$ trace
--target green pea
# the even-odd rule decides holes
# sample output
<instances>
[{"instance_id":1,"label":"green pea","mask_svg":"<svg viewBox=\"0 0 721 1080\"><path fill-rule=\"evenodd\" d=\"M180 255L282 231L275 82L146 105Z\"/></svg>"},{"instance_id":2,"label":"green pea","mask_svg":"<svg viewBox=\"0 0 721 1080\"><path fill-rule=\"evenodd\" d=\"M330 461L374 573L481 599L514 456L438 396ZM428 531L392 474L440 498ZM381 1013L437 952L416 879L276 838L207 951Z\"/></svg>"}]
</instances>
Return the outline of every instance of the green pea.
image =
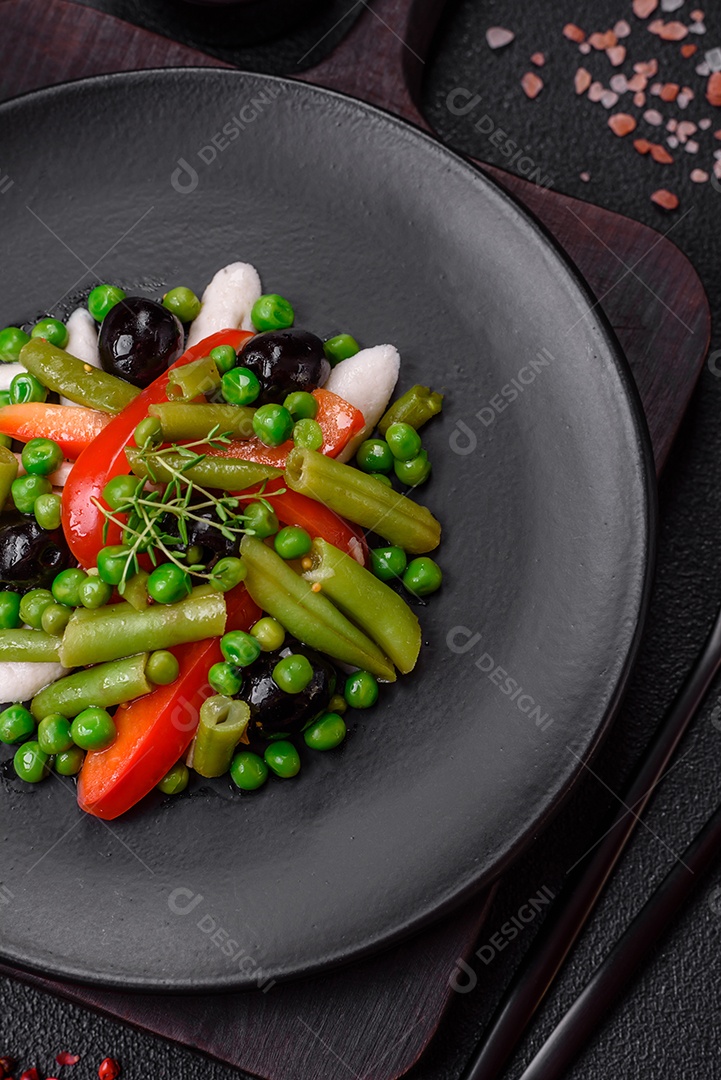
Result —
<instances>
[{"instance_id":1,"label":"green pea","mask_svg":"<svg viewBox=\"0 0 721 1080\"><path fill-rule=\"evenodd\" d=\"M53 531L59 528L61 523L61 515L62 503L61 496L55 493L51 492L37 497L34 504L33 511L37 522L40 527L47 531Z\"/></svg>"},{"instance_id":2,"label":"green pea","mask_svg":"<svg viewBox=\"0 0 721 1080\"><path fill-rule=\"evenodd\" d=\"M52 755L62 753L72 748L74 744L71 732L71 724L69 720L60 714L51 714L42 719L38 725L37 740L41 750L46 753Z\"/></svg>"},{"instance_id":3,"label":"green pea","mask_svg":"<svg viewBox=\"0 0 721 1080\"><path fill-rule=\"evenodd\" d=\"M254 327L261 332L288 328L293 325L295 316L293 308L288 300L277 294L265 294L257 299L251 310L251 320Z\"/></svg>"},{"instance_id":4,"label":"green pea","mask_svg":"<svg viewBox=\"0 0 721 1080\"><path fill-rule=\"evenodd\" d=\"M323 431L318 421L311 419L302 419L295 423L292 432L292 437L296 446L313 450L319 450L323 447L324 437Z\"/></svg>"},{"instance_id":5,"label":"green pea","mask_svg":"<svg viewBox=\"0 0 721 1080\"><path fill-rule=\"evenodd\" d=\"M143 482L134 476L122 474L112 478L103 488L102 497L112 511L117 511L129 508L132 501L138 493L138 488Z\"/></svg>"},{"instance_id":6,"label":"green pea","mask_svg":"<svg viewBox=\"0 0 721 1080\"><path fill-rule=\"evenodd\" d=\"M216 563L211 572L210 583L214 588L222 592L227 592L236 586L245 579L247 572L246 566L240 558L226 557L221 559Z\"/></svg>"},{"instance_id":7,"label":"green pea","mask_svg":"<svg viewBox=\"0 0 721 1080\"><path fill-rule=\"evenodd\" d=\"M370 672L360 670L348 676L344 689L344 695L347 702L350 707L362 709L373 706L378 699L379 693L378 681Z\"/></svg>"},{"instance_id":8,"label":"green pea","mask_svg":"<svg viewBox=\"0 0 721 1080\"><path fill-rule=\"evenodd\" d=\"M417 456L407 461L396 461L394 465L395 476L405 485L413 487L425 482L430 474L431 470L431 465L426 451L422 449Z\"/></svg>"},{"instance_id":9,"label":"green pea","mask_svg":"<svg viewBox=\"0 0 721 1080\"><path fill-rule=\"evenodd\" d=\"M36 741L30 741L21 746L16 752L13 760L15 771L18 777L28 783L37 783L43 780L48 774L50 766L49 755L43 752Z\"/></svg>"},{"instance_id":10,"label":"green pea","mask_svg":"<svg viewBox=\"0 0 721 1080\"><path fill-rule=\"evenodd\" d=\"M201 301L191 290L185 287L176 287L167 292L163 298L162 305L179 319L181 323L191 323L197 316L201 309Z\"/></svg>"},{"instance_id":11,"label":"green pea","mask_svg":"<svg viewBox=\"0 0 721 1080\"><path fill-rule=\"evenodd\" d=\"M311 663L306 656L299 654L294 654L281 658L273 668L272 678L281 690L289 694L295 694L303 692L312 680L314 675L314 671Z\"/></svg>"},{"instance_id":12,"label":"green pea","mask_svg":"<svg viewBox=\"0 0 721 1080\"><path fill-rule=\"evenodd\" d=\"M390 425L386 432L386 441L394 458L399 461L407 461L418 456L421 449L421 439L416 430L409 424L398 422Z\"/></svg>"},{"instance_id":13,"label":"green pea","mask_svg":"<svg viewBox=\"0 0 721 1080\"><path fill-rule=\"evenodd\" d=\"M62 636L69 621L72 613L70 608L64 604L54 603L48 605L43 611L41 619L41 627L43 631L54 636Z\"/></svg>"},{"instance_id":14,"label":"green pea","mask_svg":"<svg viewBox=\"0 0 721 1080\"><path fill-rule=\"evenodd\" d=\"M31 337L44 339L58 348L64 349L68 342L69 338L69 334L66 325L59 320L51 317L47 317L37 322L31 330Z\"/></svg>"},{"instance_id":15,"label":"green pea","mask_svg":"<svg viewBox=\"0 0 721 1080\"><path fill-rule=\"evenodd\" d=\"M99 550L96 560L99 578L108 584L115 586L119 585L124 575L131 552L128 547L120 545L109 545ZM133 572L132 565L128 570L128 576Z\"/></svg>"},{"instance_id":16,"label":"green pea","mask_svg":"<svg viewBox=\"0 0 721 1080\"><path fill-rule=\"evenodd\" d=\"M401 577L407 567L407 557L402 548L395 546L385 546L370 550L372 572L382 581L390 581Z\"/></svg>"},{"instance_id":17,"label":"green pea","mask_svg":"<svg viewBox=\"0 0 721 1080\"><path fill-rule=\"evenodd\" d=\"M341 361L350 357L356 354L360 351L360 347L356 340L349 334L343 333L330 338L324 342L324 352L331 365L334 366Z\"/></svg>"},{"instance_id":18,"label":"green pea","mask_svg":"<svg viewBox=\"0 0 721 1080\"><path fill-rule=\"evenodd\" d=\"M328 707L328 711L342 715L348 710L348 704L343 696L335 693L331 698Z\"/></svg>"},{"instance_id":19,"label":"green pea","mask_svg":"<svg viewBox=\"0 0 721 1080\"><path fill-rule=\"evenodd\" d=\"M156 446L163 442L163 433L160 420L154 417L146 417L136 426L133 437L136 445L141 448L148 446Z\"/></svg>"},{"instance_id":20,"label":"green pea","mask_svg":"<svg viewBox=\"0 0 721 1080\"><path fill-rule=\"evenodd\" d=\"M106 710L92 705L77 715L71 723L71 734L75 744L85 750L104 750L116 740L116 728L111 716Z\"/></svg>"},{"instance_id":21,"label":"green pea","mask_svg":"<svg viewBox=\"0 0 721 1080\"><path fill-rule=\"evenodd\" d=\"M333 749L340 745L346 737L347 730L346 725L342 717L336 713L328 712L313 722L304 732L304 741L309 748L321 751Z\"/></svg>"},{"instance_id":22,"label":"green pea","mask_svg":"<svg viewBox=\"0 0 721 1080\"><path fill-rule=\"evenodd\" d=\"M158 790L167 795L172 795L179 794L187 788L190 775L188 767L182 762L178 762L163 778L157 785Z\"/></svg>"},{"instance_id":23,"label":"green pea","mask_svg":"<svg viewBox=\"0 0 721 1080\"><path fill-rule=\"evenodd\" d=\"M227 662L239 667L245 667L255 662L261 653L261 647L258 641L250 634L243 631L231 631L222 637L220 643L222 655Z\"/></svg>"},{"instance_id":24,"label":"green pea","mask_svg":"<svg viewBox=\"0 0 721 1080\"><path fill-rule=\"evenodd\" d=\"M263 444L274 447L282 444L291 437L293 430L293 419L289 411L283 406L275 404L266 404L257 409L253 417L252 423L254 432Z\"/></svg>"},{"instance_id":25,"label":"green pea","mask_svg":"<svg viewBox=\"0 0 721 1080\"><path fill-rule=\"evenodd\" d=\"M311 537L305 529L297 526L286 526L277 533L274 539L274 546L278 555L287 560L301 558L311 552L312 542Z\"/></svg>"},{"instance_id":26,"label":"green pea","mask_svg":"<svg viewBox=\"0 0 721 1080\"><path fill-rule=\"evenodd\" d=\"M59 775L66 776L72 776L77 775L80 771L84 762L85 756L85 752L79 747L73 746L66 751L56 754L54 761L54 766L55 770Z\"/></svg>"},{"instance_id":27,"label":"green pea","mask_svg":"<svg viewBox=\"0 0 721 1080\"><path fill-rule=\"evenodd\" d=\"M241 406L247 406L254 402L260 394L260 384L258 379L252 371L245 367L234 367L222 374L221 383L221 393L226 403Z\"/></svg>"},{"instance_id":28,"label":"green pea","mask_svg":"<svg viewBox=\"0 0 721 1080\"><path fill-rule=\"evenodd\" d=\"M170 685L178 679L180 672L180 665L175 655L167 650L157 650L149 656L146 666L146 676L154 684L160 686Z\"/></svg>"},{"instance_id":29,"label":"green pea","mask_svg":"<svg viewBox=\"0 0 721 1080\"><path fill-rule=\"evenodd\" d=\"M361 443L356 455L356 463L362 471L370 473L389 473L393 470L394 458L388 443L381 439L368 439Z\"/></svg>"},{"instance_id":30,"label":"green pea","mask_svg":"<svg viewBox=\"0 0 721 1080\"><path fill-rule=\"evenodd\" d=\"M35 503L39 496L52 493L52 485L48 478L30 474L16 478L11 485L11 493L14 504L20 513L30 514L34 512Z\"/></svg>"},{"instance_id":31,"label":"green pea","mask_svg":"<svg viewBox=\"0 0 721 1080\"><path fill-rule=\"evenodd\" d=\"M280 778L292 778L299 773L301 766L300 758L296 747L287 740L277 740L267 747L264 753L264 760L268 767Z\"/></svg>"},{"instance_id":32,"label":"green pea","mask_svg":"<svg viewBox=\"0 0 721 1080\"><path fill-rule=\"evenodd\" d=\"M261 618L252 628L250 632L258 641L263 652L271 652L276 651L281 648L285 640L285 631L282 625L275 619L269 616Z\"/></svg>"},{"instance_id":33,"label":"green pea","mask_svg":"<svg viewBox=\"0 0 721 1080\"><path fill-rule=\"evenodd\" d=\"M426 556L422 556L414 559L410 562L403 576L403 585L412 593L417 596L422 597L433 593L439 589L442 582L442 571L438 564L432 559Z\"/></svg>"},{"instance_id":34,"label":"green pea","mask_svg":"<svg viewBox=\"0 0 721 1080\"><path fill-rule=\"evenodd\" d=\"M259 501L254 501L247 504L243 515L246 531L259 538L264 539L277 533L279 528L279 523L274 511L267 505Z\"/></svg>"},{"instance_id":35,"label":"green pea","mask_svg":"<svg viewBox=\"0 0 721 1080\"><path fill-rule=\"evenodd\" d=\"M147 582L147 590L149 595L155 602L163 604L171 604L179 601L189 595L192 590L192 582L189 574L178 566L169 562L157 566L150 575Z\"/></svg>"},{"instance_id":36,"label":"green pea","mask_svg":"<svg viewBox=\"0 0 721 1080\"><path fill-rule=\"evenodd\" d=\"M237 362L237 355L235 349L229 345L217 346L211 350L209 356L214 362L219 373L222 375L234 368Z\"/></svg>"},{"instance_id":37,"label":"green pea","mask_svg":"<svg viewBox=\"0 0 721 1080\"><path fill-rule=\"evenodd\" d=\"M19 606L20 621L37 630L41 629L41 622L43 611L50 605L54 603L54 598L51 591L44 589L31 590L22 597Z\"/></svg>"},{"instance_id":38,"label":"green pea","mask_svg":"<svg viewBox=\"0 0 721 1080\"><path fill-rule=\"evenodd\" d=\"M257 755L248 751L242 751L235 755L231 763L230 772L231 779L240 790L253 791L259 789L268 779L268 768L264 761Z\"/></svg>"},{"instance_id":39,"label":"green pea","mask_svg":"<svg viewBox=\"0 0 721 1080\"><path fill-rule=\"evenodd\" d=\"M101 284L93 289L88 296L87 305L89 312L96 321L101 323L110 310L126 297L126 293L121 288L108 284Z\"/></svg>"},{"instance_id":40,"label":"green pea","mask_svg":"<svg viewBox=\"0 0 721 1080\"><path fill-rule=\"evenodd\" d=\"M33 716L24 706L18 704L7 707L0 715L0 741L6 744L22 743L35 733L35 721Z\"/></svg>"},{"instance_id":41,"label":"green pea","mask_svg":"<svg viewBox=\"0 0 721 1080\"><path fill-rule=\"evenodd\" d=\"M23 404L33 402L45 402L47 395L47 389L41 384L37 378L29 373L19 373L12 379L9 389L11 404Z\"/></svg>"},{"instance_id":42,"label":"green pea","mask_svg":"<svg viewBox=\"0 0 721 1080\"><path fill-rule=\"evenodd\" d=\"M21 598L19 593L10 591L0 592L0 629L14 629L20 626L20 606Z\"/></svg>"},{"instance_id":43,"label":"green pea","mask_svg":"<svg viewBox=\"0 0 721 1080\"><path fill-rule=\"evenodd\" d=\"M51 588L52 594L57 602L72 607L82 606L80 595L80 588L87 579L87 573L74 567L60 572L53 581Z\"/></svg>"},{"instance_id":44,"label":"green pea","mask_svg":"<svg viewBox=\"0 0 721 1080\"><path fill-rule=\"evenodd\" d=\"M241 690L243 681L242 675L234 665L227 662L219 662L211 666L208 672L208 681L214 692L232 698Z\"/></svg>"},{"instance_id":45,"label":"green pea","mask_svg":"<svg viewBox=\"0 0 721 1080\"><path fill-rule=\"evenodd\" d=\"M0 331L0 361L5 362L17 362L22 348L30 339L30 336L19 328L10 326Z\"/></svg>"},{"instance_id":46,"label":"green pea","mask_svg":"<svg viewBox=\"0 0 721 1080\"><path fill-rule=\"evenodd\" d=\"M112 594L112 587L98 576L93 575L88 577L79 585L79 598L83 607L92 610L96 610L106 605L110 601Z\"/></svg>"},{"instance_id":47,"label":"green pea","mask_svg":"<svg viewBox=\"0 0 721 1080\"><path fill-rule=\"evenodd\" d=\"M315 420L318 410L318 400L310 393L302 391L297 391L289 394L285 399L284 406L291 414L293 420L297 422L304 419Z\"/></svg>"},{"instance_id":48,"label":"green pea","mask_svg":"<svg viewBox=\"0 0 721 1080\"><path fill-rule=\"evenodd\" d=\"M59 445L51 439L45 438L33 438L27 442L23 448L21 456L22 465L28 474L47 476L57 470L64 460L64 455Z\"/></svg>"}]
</instances>

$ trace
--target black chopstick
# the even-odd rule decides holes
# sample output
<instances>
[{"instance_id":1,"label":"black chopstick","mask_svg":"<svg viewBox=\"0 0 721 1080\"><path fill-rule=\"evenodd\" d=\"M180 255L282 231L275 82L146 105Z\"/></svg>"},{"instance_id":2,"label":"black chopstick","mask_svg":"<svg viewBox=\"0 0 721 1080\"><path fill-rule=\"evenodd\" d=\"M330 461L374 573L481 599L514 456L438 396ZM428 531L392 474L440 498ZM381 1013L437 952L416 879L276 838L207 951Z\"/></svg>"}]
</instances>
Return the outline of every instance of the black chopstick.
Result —
<instances>
[{"instance_id":1,"label":"black chopstick","mask_svg":"<svg viewBox=\"0 0 721 1080\"><path fill-rule=\"evenodd\" d=\"M624 805L615 816L608 831L570 880L557 899L495 1015L464 1076L464 1080L494 1080L516 1048L527 1026L540 1005L591 914L606 883L626 847L651 796L679 743L696 713L721 663L721 613L720 609L711 632L687 679L651 741L636 773L624 795Z\"/></svg>"},{"instance_id":2,"label":"black chopstick","mask_svg":"<svg viewBox=\"0 0 721 1080\"><path fill-rule=\"evenodd\" d=\"M661 935L718 856L721 842L721 805L685 851L596 971L585 988L564 1016L523 1073L519 1080L559 1080L608 1012L618 1003L622 992L643 960L657 944Z\"/></svg>"}]
</instances>

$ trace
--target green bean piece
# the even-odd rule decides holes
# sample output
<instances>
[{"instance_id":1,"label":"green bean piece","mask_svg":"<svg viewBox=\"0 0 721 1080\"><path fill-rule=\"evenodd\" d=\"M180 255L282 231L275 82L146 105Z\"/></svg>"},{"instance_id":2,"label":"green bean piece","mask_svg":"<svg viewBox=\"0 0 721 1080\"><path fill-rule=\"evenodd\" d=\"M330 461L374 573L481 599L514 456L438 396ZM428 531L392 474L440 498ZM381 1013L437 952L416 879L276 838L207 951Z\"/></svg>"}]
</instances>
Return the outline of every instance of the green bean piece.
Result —
<instances>
[{"instance_id":1,"label":"green bean piece","mask_svg":"<svg viewBox=\"0 0 721 1080\"><path fill-rule=\"evenodd\" d=\"M140 653L171 648L178 645L224 635L226 619L225 595L207 587L199 587L185 599L173 604L155 605L139 611L127 604L109 605L94 612L92 619L72 617L65 632L60 649L60 660L67 668L101 663Z\"/></svg>"},{"instance_id":2,"label":"green bean piece","mask_svg":"<svg viewBox=\"0 0 721 1080\"><path fill-rule=\"evenodd\" d=\"M390 542L413 554L420 554L434 549L440 544L441 526L427 508L398 493L392 488L377 482L375 477L309 449L295 447L287 457L285 479L291 489L323 503L333 511L366 529L374 531Z\"/></svg>"},{"instance_id":3,"label":"green bean piece","mask_svg":"<svg viewBox=\"0 0 721 1080\"><path fill-rule=\"evenodd\" d=\"M131 447L126 447L126 454L130 467L135 474L144 478L150 477L150 467L155 479L162 483L169 483L173 478L171 470L182 471L186 480L203 487L220 489L227 492L242 491L265 480L275 478L282 475L281 471L273 467L232 458L223 458L209 453L190 467L186 467L188 459L177 453L166 454L160 457L148 455L145 460L141 459L140 451Z\"/></svg>"},{"instance_id":4,"label":"green bean piece","mask_svg":"<svg viewBox=\"0 0 721 1080\"><path fill-rule=\"evenodd\" d=\"M252 422L255 409L243 406L178 402L173 402L150 405L148 414L160 421L165 441L171 443L203 439L214 428L236 440L248 440L254 437Z\"/></svg>"},{"instance_id":5,"label":"green bean piece","mask_svg":"<svg viewBox=\"0 0 721 1080\"><path fill-rule=\"evenodd\" d=\"M18 470L18 463L13 453L8 449L4 447L0 447L0 512L9 498L12 485L17 476Z\"/></svg>"},{"instance_id":6,"label":"green bean piece","mask_svg":"<svg viewBox=\"0 0 721 1080\"><path fill-rule=\"evenodd\" d=\"M417 617L401 596L346 553L319 537L313 541L313 568L304 576L309 580L321 581L324 594L346 615L375 641L403 674L409 673L416 665L421 645L421 629Z\"/></svg>"},{"instance_id":7,"label":"green bean piece","mask_svg":"<svg viewBox=\"0 0 721 1080\"><path fill-rule=\"evenodd\" d=\"M147 587L147 582L150 574L144 570L139 570L127 580L123 593L123 599L128 603L136 610L142 611L149 606L149 597Z\"/></svg>"},{"instance_id":8,"label":"green bean piece","mask_svg":"<svg viewBox=\"0 0 721 1080\"><path fill-rule=\"evenodd\" d=\"M304 580L274 551L257 538L246 534L241 542L241 552L248 569L245 584L252 598L262 610L275 618L286 630L305 644L322 652L339 661L371 671L386 681L393 682L396 678L393 666L376 645L344 616L322 592L313 592L310 583Z\"/></svg>"},{"instance_id":9,"label":"green bean piece","mask_svg":"<svg viewBox=\"0 0 721 1080\"><path fill-rule=\"evenodd\" d=\"M31 711L38 721L53 713L71 719L90 707L108 708L125 703L151 692L154 688L147 678L145 671L148 658L147 652L72 673L58 680L40 691L31 702Z\"/></svg>"},{"instance_id":10,"label":"green bean piece","mask_svg":"<svg viewBox=\"0 0 721 1080\"><path fill-rule=\"evenodd\" d=\"M136 398L140 392L138 388L102 370L94 367L41 339L32 339L22 348L19 359L27 370L49 389L62 395L77 404L95 409L107 414L119 413Z\"/></svg>"},{"instance_id":11,"label":"green bean piece","mask_svg":"<svg viewBox=\"0 0 721 1080\"><path fill-rule=\"evenodd\" d=\"M209 778L221 776L229 771L235 750L241 740L247 742L246 733L250 718L250 710L247 703L221 695L217 695L205 700L200 711L200 722L192 747L189 764L199 775Z\"/></svg>"},{"instance_id":12,"label":"green bean piece","mask_svg":"<svg viewBox=\"0 0 721 1080\"><path fill-rule=\"evenodd\" d=\"M383 437L392 423L406 423L417 430L442 410L443 395L417 383L407 391L396 401L390 406L379 422L378 427Z\"/></svg>"},{"instance_id":13,"label":"green bean piece","mask_svg":"<svg viewBox=\"0 0 721 1080\"><path fill-rule=\"evenodd\" d=\"M210 393L221 385L221 376L214 360L209 355L170 371L166 391L167 396L170 401L177 400L188 402L199 396Z\"/></svg>"},{"instance_id":14,"label":"green bean piece","mask_svg":"<svg viewBox=\"0 0 721 1080\"><path fill-rule=\"evenodd\" d=\"M58 662L60 639L41 630L20 628L0 630L0 661L17 662Z\"/></svg>"}]
</instances>

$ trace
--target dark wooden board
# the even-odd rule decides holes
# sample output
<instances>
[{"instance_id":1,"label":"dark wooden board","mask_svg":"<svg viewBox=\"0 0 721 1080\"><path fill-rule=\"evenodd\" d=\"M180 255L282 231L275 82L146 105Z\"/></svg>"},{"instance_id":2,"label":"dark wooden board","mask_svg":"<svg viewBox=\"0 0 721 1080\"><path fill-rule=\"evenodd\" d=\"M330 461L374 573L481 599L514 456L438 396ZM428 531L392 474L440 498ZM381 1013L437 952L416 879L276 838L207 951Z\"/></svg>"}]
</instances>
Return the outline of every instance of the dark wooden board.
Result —
<instances>
[{"instance_id":1,"label":"dark wooden board","mask_svg":"<svg viewBox=\"0 0 721 1080\"><path fill-rule=\"evenodd\" d=\"M407 1070L430 1040L450 995L448 981L457 957L470 951L487 909L488 897L481 897L451 920L381 956L344 971L274 989L268 994L234 994L212 999L177 999L109 993L53 983L14 972L33 984L195 1048L271 1080L337 1077L339 1052L350 1069L373 1080L397 1077ZM650 426L657 465L662 466L704 360L709 330L707 303L694 269L674 245L643 225L492 169L488 170L543 221L583 272L616 330L633 369ZM28 0L6 0L0 6L0 94L2 98L72 78L112 71L176 65L219 65L217 60L89 9L58 0L39 5ZM416 106L422 66L440 10L440 0L379 0L360 18L342 45L325 61L302 78L353 94L427 127Z\"/></svg>"}]
</instances>

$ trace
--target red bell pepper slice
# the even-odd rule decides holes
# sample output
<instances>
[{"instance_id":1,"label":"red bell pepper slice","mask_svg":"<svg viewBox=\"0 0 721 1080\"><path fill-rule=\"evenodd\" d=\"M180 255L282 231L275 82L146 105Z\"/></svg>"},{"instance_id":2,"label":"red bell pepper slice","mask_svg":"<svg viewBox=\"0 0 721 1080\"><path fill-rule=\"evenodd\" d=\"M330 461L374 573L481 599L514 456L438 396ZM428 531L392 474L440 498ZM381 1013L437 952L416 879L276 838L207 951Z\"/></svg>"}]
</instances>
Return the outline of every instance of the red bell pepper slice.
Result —
<instances>
[{"instance_id":1,"label":"red bell pepper slice","mask_svg":"<svg viewBox=\"0 0 721 1080\"><path fill-rule=\"evenodd\" d=\"M40 437L51 439L59 445L67 459L75 461L86 448L103 430L111 422L112 418L96 410L79 406L69 406L33 402L22 404L12 404L0 408L0 432L23 442Z\"/></svg>"},{"instance_id":2,"label":"red bell pepper slice","mask_svg":"<svg viewBox=\"0 0 721 1080\"><path fill-rule=\"evenodd\" d=\"M321 387L312 392L318 403L316 419L322 428L324 439L321 452L327 456L336 457L353 437L364 427L365 422L362 412L339 396ZM285 467L287 457L294 445L291 439L277 447L268 447L255 438L251 440L233 442L221 450L213 450L213 454L241 459L274 466L281 469Z\"/></svg>"},{"instance_id":3,"label":"red bell pepper slice","mask_svg":"<svg viewBox=\"0 0 721 1080\"><path fill-rule=\"evenodd\" d=\"M79 457L64 488L62 507L62 524L69 547L80 564L86 568L94 566L98 551L104 546L103 536L104 516L91 500L100 497L105 484L114 477L129 471L124 451L138 423L147 416L149 405L167 401L166 389L168 377L167 371L140 393L138 397L107 424L96 438ZM171 367L169 371L206 356L216 346L228 344L239 350L243 342L253 335L249 332L229 329L212 335L186 351ZM116 535L108 538L109 544L118 542L116 529Z\"/></svg>"},{"instance_id":4,"label":"red bell pepper slice","mask_svg":"<svg viewBox=\"0 0 721 1080\"><path fill-rule=\"evenodd\" d=\"M90 814L110 821L127 811L152 790L184 754L193 738L198 725L200 708L204 700L214 693L207 681L209 667L222 660L219 637L177 647L172 651L180 663L181 674L174 684L157 688L151 693L117 710L114 718L118 737L108 749L87 753L78 781L77 795L80 808ZM243 585L226 594L228 610L227 630L249 630L262 614Z\"/></svg>"}]
</instances>

